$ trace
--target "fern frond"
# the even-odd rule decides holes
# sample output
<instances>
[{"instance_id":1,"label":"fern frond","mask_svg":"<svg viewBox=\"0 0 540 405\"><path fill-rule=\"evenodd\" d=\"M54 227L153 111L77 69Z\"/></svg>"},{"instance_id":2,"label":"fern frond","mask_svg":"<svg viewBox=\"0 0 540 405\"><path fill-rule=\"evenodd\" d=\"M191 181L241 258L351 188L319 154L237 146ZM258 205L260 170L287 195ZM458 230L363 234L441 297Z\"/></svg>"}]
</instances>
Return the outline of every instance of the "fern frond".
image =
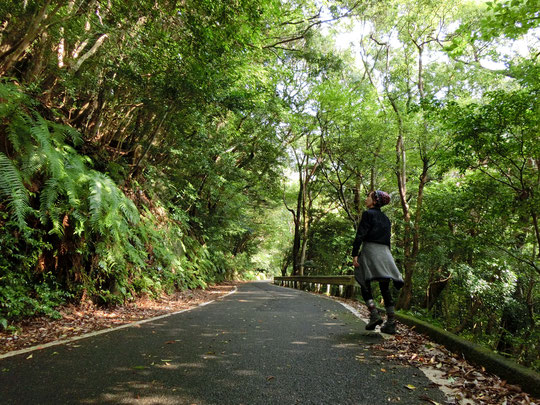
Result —
<instances>
[{"instance_id":1,"label":"fern frond","mask_svg":"<svg viewBox=\"0 0 540 405\"><path fill-rule=\"evenodd\" d=\"M34 115L33 120L31 127L31 132L33 129L36 133L32 132L32 135L36 135L36 141L43 142L43 146L50 147L52 138L52 136L49 130L49 125L48 121L35 111Z\"/></svg>"},{"instance_id":2,"label":"fern frond","mask_svg":"<svg viewBox=\"0 0 540 405\"><path fill-rule=\"evenodd\" d=\"M89 200L90 222L93 228L96 229L101 217L104 199L104 186L102 180L102 174L93 170L89 181L89 185L90 191Z\"/></svg>"},{"instance_id":3,"label":"fern frond","mask_svg":"<svg viewBox=\"0 0 540 405\"><path fill-rule=\"evenodd\" d=\"M119 190L120 194L119 209L130 224L135 225L140 222L140 215L138 210L133 202L128 198Z\"/></svg>"},{"instance_id":4,"label":"fern frond","mask_svg":"<svg viewBox=\"0 0 540 405\"><path fill-rule=\"evenodd\" d=\"M72 208L77 209L81 206L81 201L80 197L81 193L81 185L77 182L77 178L72 177L69 172L62 180L63 191L67 196L70 204Z\"/></svg>"},{"instance_id":5,"label":"fern frond","mask_svg":"<svg viewBox=\"0 0 540 405\"><path fill-rule=\"evenodd\" d=\"M53 122L52 127L54 132L60 134L63 140L69 138L74 146L78 146L82 145L83 141L81 134L75 129L67 125L59 124L54 124Z\"/></svg>"},{"instance_id":6,"label":"fern frond","mask_svg":"<svg viewBox=\"0 0 540 405\"><path fill-rule=\"evenodd\" d=\"M50 218L52 223L52 227L49 231L48 233L52 235L57 235L61 239L64 235L64 228L62 224L62 220L60 218L61 215L63 217L64 213L62 213L57 209L56 209L51 213Z\"/></svg>"},{"instance_id":7,"label":"fern frond","mask_svg":"<svg viewBox=\"0 0 540 405\"><path fill-rule=\"evenodd\" d=\"M25 218L31 211L28 192L23 183L20 173L11 160L4 154L0 152L0 195L6 197L9 202L8 206L13 212L17 220L19 227L23 228L25 224Z\"/></svg>"},{"instance_id":8,"label":"fern frond","mask_svg":"<svg viewBox=\"0 0 540 405\"><path fill-rule=\"evenodd\" d=\"M19 88L14 85L10 83L0 83L0 98L6 101L5 102L0 103L0 119L8 118L20 111L21 105L29 105L35 104L32 99L21 92Z\"/></svg>"},{"instance_id":9,"label":"fern frond","mask_svg":"<svg viewBox=\"0 0 540 405\"><path fill-rule=\"evenodd\" d=\"M73 211L72 215L76 222L74 227L75 229L74 233L79 236L83 234L85 230L85 226L87 222L87 215L77 210Z\"/></svg>"},{"instance_id":10,"label":"fern frond","mask_svg":"<svg viewBox=\"0 0 540 405\"><path fill-rule=\"evenodd\" d=\"M19 111L14 111L10 117L11 122L9 124L7 131L7 136L13 147L18 153L24 153L31 145L31 139L28 135L27 126L26 120L24 118L25 114L24 114Z\"/></svg>"},{"instance_id":11,"label":"fern frond","mask_svg":"<svg viewBox=\"0 0 540 405\"><path fill-rule=\"evenodd\" d=\"M44 120L51 135L51 139L58 145L62 145L65 144L66 133L65 130L65 125L55 123L50 121L46 121Z\"/></svg>"},{"instance_id":12,"label":"fern frond","mask_svg":"<svg viewBox=\"0 0 540 405\"><path fill-rule=\"evenodd\" d=\"M29 179L41 170L42 170L46 162L45 155L34 145L26 149L25 154L22 156L21 173L25 179Z\"/></svg>"},{"instance_id":13,"label":"fern frond","mask_svg":"<svg viewBox=\"0 0 540 405\"><path fill-rule=\"evenodd\" d=\"M59 192L58 187L58 181L55 179L50 179L45 182L44 187L41 192L40 197L40 219L43 224L47 223L49 217L54 209L54 204L58 197Z\"/></svg>"},{"instance_id":14,"label":"fern frond","mask_svg":"<svg viewBox=\"0 0 540 405\"><path fill-rule=\"evenodd\" d=\"M63 178L66 174L62 154L56 149L52 143L51 135L48 128L47 121L37 114L35 120L30 128L30 133L33 139L38 143L42 153L44 154L47 162L47 166L52 177L58 179Z\"/></svg>"}]
</instances>

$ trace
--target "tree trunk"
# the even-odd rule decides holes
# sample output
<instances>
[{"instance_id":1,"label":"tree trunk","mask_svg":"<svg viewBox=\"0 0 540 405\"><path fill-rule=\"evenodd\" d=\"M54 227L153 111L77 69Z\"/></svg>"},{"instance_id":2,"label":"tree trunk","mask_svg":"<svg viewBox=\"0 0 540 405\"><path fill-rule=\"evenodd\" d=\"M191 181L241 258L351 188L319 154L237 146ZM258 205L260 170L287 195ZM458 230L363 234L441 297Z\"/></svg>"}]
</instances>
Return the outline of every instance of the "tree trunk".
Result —
<instances>
[{"instance_id":1,"label":"tree trunk","mask_svg":"<svg viewBox=\"0 0 540 405\"><path fill-rule=\"evenodd\" d=\"M24 80L28 82L35 82L39 81L44 69L46 65L45 59L47 50L50 42L48 36L47 32L43 32L38 40L39 46L36 46L34 54L30 66L24 73Z\"/></svg>"},{"instance_id":2,"label":"tree trunk","mask_svg":"<svg viewBox=\"0 0 540 405\"><path fill-rule=\"evenodd\" d=\"M292 253L293 265L293 275L297 275L299 273L300 265L300 250L301 246L300 225L300 220L302 203L303 195L302 188L303 190L303 183L302 174L300 170L299 174L300 178L300 185L297 197L297 205L295 214L294 219L294 233Z\"/></svg>"},{"instance_id":3,"label":"tree trunk","mask_svg":"<svg viewBox=\"0 0 540 405\"><path fill-rule=\"evenodd\" d=\"M427 157L423 161L423 168L422 172L420 176L420 181L418 190L415 217L414 225L413 242L412 250L411 255L411 259L415 261L419 251L419 236L420 230L421 212L423 200L425 186L428 180L428 175L427 177L429 167Z\"/></svg>"},{"instance_id":4,"label":"tree trunk","mask_svg":"<svg viewBox=\"0 0 540 405\"><path fill-rule=\"evenodd\" d=\"M397 308L401 308L406 309L410 308L412 296L412 278L414 270L414 261L412 257L411 246L411 217L410 208L407 199L406 157L406 153L404 145L403 126L402 119L395 101L390 96L389 98L398 119L399 134L396 144L396 172L398 187L404 222L404 235L403 239L404 255L404 284L397 301Z\"/></svg>"},{"instance_id":5,"label":"tree trunk","mask_svg":"<svg viewBox=\"0 0 540 405\"><path fill-rule=\"evenodd\" d=\"M355 216L357 219L355 223L355 231L359 222L358 218L360 218L362 211L362 206L363 200L362 202L361 194L362 184L360 176L357 176L355 187L353 191L354 193L354 206Z\"/></svg>"},{"instance_id":6,"label":"tree trunk","mask_svg":"<svg viewBox=\"0 0 540 405\"><path fill-rule=\"evenodd\" d=\"M304 266L306 254L308 240L307 239L307 235L304 235L302 240L300 253L299 266L299 270L298 275L303 276L304 274Z\"/></svg>"},{"instance_id":7,"label":"tree trunk","mask_svg":"<svg viewBox=\"0 0 540 405\"><path fill-rule=\"evenodd\" d=\"M535 211L531 211L531 216L533 220L533 222L535 233L537 245L539 247L538 252L538 257L540 260L540 229L539 227L537 214Z\"/></svg>"},{"instance_id":8,"label":"tree trunk","mask_svg":"<svg viewBox=\"0 0 540 405\"><path fill-rule=\"evenodd\" d=\"M473 303L467 314L461 323L457 327L452 330L452 333L458 334L460 333L464 330L474 317L476 313L481 306L481 301L477 299L473 298Z\"/></svg>"},{"instance_id":9,"label":"tree trunk","mask_svg":"<svg viewBox=\"0 0 540 405\"><path fill-rule=\"evenodd\" d=\"M75 74L78 70L85 61L96 53L103 43L108 37L108 34L102 34L94 44L91 49L79 58L76 61L73 65L72 70Z\"/></svg>"},{"instance_id":10,"label":"tree trunk","mask_svg":"<svg viewBox=\"0 0 540 405\"><path fill-rule=\"evenodd\" d=\"M441 280L430 281L429 285L426 292L425 306L430 312L431 310L446 287L451 278L450 276L446 278Z\"/></svg>"},{"instance_id":11,"label":"tree trunk","mask_svg":"<svg viewBox=\"0 0 540 405\"><path fill-rule=\"evenodd\" d=\"M291 261L291 256L292 255L288 254L287 255L283 262L281 269L281 274L284 278L286 275L287 269Z\"/></svg>"}]
</instances>

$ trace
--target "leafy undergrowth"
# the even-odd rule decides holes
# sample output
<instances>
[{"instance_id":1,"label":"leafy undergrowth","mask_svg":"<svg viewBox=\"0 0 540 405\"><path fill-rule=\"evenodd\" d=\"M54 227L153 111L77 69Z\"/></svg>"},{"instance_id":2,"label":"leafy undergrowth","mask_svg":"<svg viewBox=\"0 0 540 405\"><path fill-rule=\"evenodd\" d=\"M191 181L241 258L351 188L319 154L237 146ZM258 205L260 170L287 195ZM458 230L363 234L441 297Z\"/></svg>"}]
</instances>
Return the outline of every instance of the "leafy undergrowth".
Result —
<instances>
[{"instance_id":1,"label":"leafy undergrowth","mask_svg":"<svg viewBox=\"0 0 540 405\"><path fill-rule=\"evenodd\" d=\"M443 346L430 341L425 335L415 332L414 328L398 323L396 335L380 344L372 346L373 350L383 358L403 364L407 364L424 370L432 376L432 380L446 393L448 399L447 403L463 405L474 404L484 405L491 404L540 404L539 400L522 391L519 386L508 383L497 376L486 372L484 368L472 365L458 355L452 353ZM369 313L364 305L355 300L332 297L354 307L364 318L369 318ZM427 403L437 404L432 399L426 398Z\"/></svg>"},{"instance_id":2,"label":"leafy undergrowth","mask_svg":"<svg viewBox=\"0 0 540 405\"><path fill-rule=\"evenodd\" d=\"M45 316L29 318L10 325L10 330L0 332L0 354L58 340L64 339L107 328L113 327L165 314L195 307L202 303L215 299L233 290L236 284L231 282L210 286L206 290L198 289L181 291L171 295L164 295L158 299L151 299L144 296L123 306L108 308L101 308L88 303L83 303L79 305L67 305L56 309L61 315L60 319L55 320Z\"/></svg>"}]
</instances>

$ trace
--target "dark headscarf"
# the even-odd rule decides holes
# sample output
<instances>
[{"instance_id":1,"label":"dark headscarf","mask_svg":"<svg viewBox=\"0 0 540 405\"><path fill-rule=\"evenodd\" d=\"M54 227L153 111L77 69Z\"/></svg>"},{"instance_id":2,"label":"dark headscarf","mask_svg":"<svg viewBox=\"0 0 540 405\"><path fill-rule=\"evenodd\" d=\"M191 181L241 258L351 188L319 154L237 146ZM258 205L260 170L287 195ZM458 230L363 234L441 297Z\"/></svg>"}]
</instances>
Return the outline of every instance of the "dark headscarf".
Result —
<instances>
[{"instance_id":1,"label":"dark headscarf","mask_svg":"<svg viewBox=\"0 0 540 405\"><path fill-rule=\"evenodd\" d=\"M390 203L390 196L389 194L385 192L380 190L377 190L372 192L372 198L376 207L381 207Z\"/></svg>"}]
</instances>

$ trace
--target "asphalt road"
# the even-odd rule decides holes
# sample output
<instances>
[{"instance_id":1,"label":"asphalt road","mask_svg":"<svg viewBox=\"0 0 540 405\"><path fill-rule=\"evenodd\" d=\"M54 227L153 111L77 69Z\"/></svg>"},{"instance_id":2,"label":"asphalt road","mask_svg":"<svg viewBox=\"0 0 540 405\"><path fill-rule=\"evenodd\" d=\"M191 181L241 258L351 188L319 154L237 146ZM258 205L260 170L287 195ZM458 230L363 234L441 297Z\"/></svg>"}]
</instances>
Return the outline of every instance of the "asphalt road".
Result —
<instances>
[{"instance_id":1,"label":"asphalt road","mask_svg":"<svg viewBox=\"0 0 540 405\"><path fill-rule=\"evenodd\" d=\"M0 360L0 404L294 404L427 404L430 399L444 404L444 395L417 369L387 362L384 356L369 347L383 339L378 333L364 331L365 324L337 302L300 291L278 287L268 283L252 283L239 286L238 292L205 306L140 325Z\"/></svg>"}]
</instances>

